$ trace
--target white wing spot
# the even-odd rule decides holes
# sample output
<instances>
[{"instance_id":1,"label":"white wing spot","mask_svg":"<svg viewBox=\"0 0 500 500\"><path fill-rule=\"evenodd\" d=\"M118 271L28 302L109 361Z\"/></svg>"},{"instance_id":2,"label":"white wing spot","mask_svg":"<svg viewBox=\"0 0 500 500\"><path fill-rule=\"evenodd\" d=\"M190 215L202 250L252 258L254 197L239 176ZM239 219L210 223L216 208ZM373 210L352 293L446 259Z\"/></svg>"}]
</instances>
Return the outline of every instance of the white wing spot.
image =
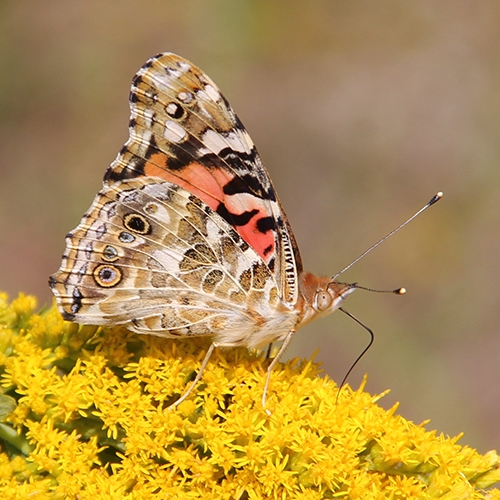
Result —
<instances>
[{"instance_id":1,"label":"white wing spot","mask_svg":"<svg viewBox=\"0 0 500 500\"><path fill-rule=\"evenodd\" d=\"M186 138L187 134L186 130L177 123L171 120L167 120L165 123L164 137L168 140L175 143L182 142Z\"/></svg>"},{"instance_id":2,"label":"white wing spot","mask_svg":"<svg viewBox=\"0 0 500 500\"><path fill-rule=\"evenodd\" d=\"M154 113L151 109L145 108L142 114L144 120L147 127L151 128L153 124L153 119Z\"/></svg>"},{"instance_id":3,"label":"white wing spot","mask_svg":"<svg viewBox=\"0 0 500 500\"><path fill-rule=\"evenodd\" d=\"M208 129L203 136L203 144L213 152L217 154L223 149L229 147L237 152L244 153L250 153L253 145L247 135L243 135L239 133L232 132L222 135L211 129Z\"/></svg>"},{"instance_id":4,"label":"white wing spot","mask_svg":"<svg viewBox=\"0 0 500 500\"><path fill-rule=\"evenodd\" d=\"M169 77L173 79L178 79L182 76L183 72L177 69L170 67L168 68L167 69L168 76L167 79ZM165 79L163 78L165 77L161 76L162 79Z\"/></svg>"},{"instance_id":5,"label":"white wing spot","mask_svg":"<svg viewBox=\"0 0 500 500\"><path fill-rule=\"evenodd\" d=\"M136 142L138 145L147 147L151 142L152 134L151 130L139 131L135 128L131 128L130 131L130 137L129 142Z\"/></svg>"},{"instance_id":6,"label":"white wing spot","mask_svg":"<svg viewBox=\"0 0 500 500\"><path fill-rule=\"evenodd\" d=\"M181 72L172 68L167 68L168 74L162 75L164 74L158 73L148 75L151 81L151 84L160 90L167 88L172 88L172 82L178 79L182 76Z\"/></svg>"},{"instance_id":7,"label":"white wing spot","mask_svg":"<svg viewBox=\"0 0 500 500\"><path fill-rule=\"evenodd\" d=\"M182 91L184 92L180 92L177 97L178 97L179 100L185 103L189 103L193 100L193 96L192 93Z\"/></svg>"},{"instance_id":8,"label":"white wing spot","mask_svg":"<svg viewBox=\"0 0 500 500\"><path fill-rule=\"evenodd\" d=\"M178 63L178 67L185 73L189 72L191 69L191 65L184 61L179 61Z\"/></svg>"},{"instance_id":9,"label":"white wing spot","mask_svg":"<svg viewBox=\"0 0 500 500\"><path fill-rule=\"evenodd\" d=\"M245 133L243 134L235 132L229 132L225 140L231 145L232 149L239 152L250 153L252 148L253 144L249 136Z\"/></svg>"},{"instance_id":10,"label":"white wing spot","mask_svg":"<svg viewBox=\"0 0 500 500\"><path fill-rule=\"evenodd\" d=\"M220 100L220 94L214 87L210 85L206 85L204 88L206 95L214 101L216 101L216 102Z\"/></svg>"},{"instance_id":11,"label":"white wing spot","mask_svg":"<svg viewBox=\"0 0 500 500\"><path fill-rule=\"evenodd\" d=\"M224 137L212 129L208 129L203 136L203 142L207 147L208 149L217 154L224 148L228 147L228 144Z\"/></svg>"},{"instance_id":12,"label":"white wing spot","mask_svg":"<svg viewBox=\"0 0 500 500\"><path fill-rule=\"evenodd\" d=\"M179 107L176 103L171 102L166 106L166 110L169 115L175 115Z\"/></svg>"}]
</instances>

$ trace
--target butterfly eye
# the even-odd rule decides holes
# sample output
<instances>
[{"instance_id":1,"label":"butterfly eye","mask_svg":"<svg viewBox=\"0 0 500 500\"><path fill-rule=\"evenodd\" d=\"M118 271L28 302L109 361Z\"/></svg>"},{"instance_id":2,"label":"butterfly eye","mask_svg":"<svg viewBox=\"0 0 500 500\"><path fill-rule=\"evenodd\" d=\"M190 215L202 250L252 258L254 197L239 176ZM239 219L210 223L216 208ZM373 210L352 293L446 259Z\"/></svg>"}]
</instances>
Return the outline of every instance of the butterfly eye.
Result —
<instances>
[{"instance_id":1,"label":"butterfly eye","mask_svg":"<svg viewBox=\"0 0 500 500\"><path fill-rule=\"evenodd\" d=\"M324 311L328 309L331 305L332 303L332 297L328 292L321 290L316 293L314 308L318 311Z\"/></svg>"}]
</instances>

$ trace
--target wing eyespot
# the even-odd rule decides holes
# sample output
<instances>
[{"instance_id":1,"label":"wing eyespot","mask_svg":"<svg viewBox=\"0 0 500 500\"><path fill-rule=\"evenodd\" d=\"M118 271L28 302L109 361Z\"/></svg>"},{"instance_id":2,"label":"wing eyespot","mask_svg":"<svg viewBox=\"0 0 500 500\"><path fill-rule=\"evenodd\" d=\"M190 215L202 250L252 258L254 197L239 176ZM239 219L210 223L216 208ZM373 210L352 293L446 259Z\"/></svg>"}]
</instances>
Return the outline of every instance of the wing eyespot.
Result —
<instances>
[{"instance_id":1,"label":"wing eyespot","mask_svg":"<svg viewBox=\"0 0 500 500\"><path fill-rule=\"evenodd\" d=\"M122 231L119 235L119 240L124 243L131 243L135 241L135 236L125 231Z\"/></svg>"},{"instance_id":2,"label":"wing eyespot","mask_svg":"<svg viewBox=\"0 0 500 500\"><path fill-rule=\"evenodd\" d=\"M96 283L100 286L104 288L110 288L115 286L121 282L122 278L122 272L115 266L107 264L103 265L100 265L95 268L93 272L93 276Z\"/></svg>"},{"instance_id":3,"label":"wing eyespot","mask_svg":"<svg viewBox=\"0 0 500 500\"><path fill-rule=\"evenodd\" d=\"M102 254L102 258L108 262L114 262L119 259L119 255L117 249L111 245L107 245L104 249Z\"/></svg>"},{"instance_id":4,"label":"wing eyespot","mask_svg":"<svg viewBox=\"0 0 500 500\"><path fill-rule=\"evenodd\" d=\"M136 213L131 213L124 216L123 221L125 227L132 232L142 235L146 235L151 233L152 229L151 225L143 215Z\"/></svg>"}]
</instances>

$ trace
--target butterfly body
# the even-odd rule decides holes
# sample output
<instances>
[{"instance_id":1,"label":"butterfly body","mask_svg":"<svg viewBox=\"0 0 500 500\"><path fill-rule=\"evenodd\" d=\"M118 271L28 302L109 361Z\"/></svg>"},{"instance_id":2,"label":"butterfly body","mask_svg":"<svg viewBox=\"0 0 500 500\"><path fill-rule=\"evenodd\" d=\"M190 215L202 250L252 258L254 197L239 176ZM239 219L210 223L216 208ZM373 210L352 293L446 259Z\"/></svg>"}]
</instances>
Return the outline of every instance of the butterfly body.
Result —
<instances>
[{"instance_id":1,"label":"butterfly body","mask_svg":"<svg viewBox=\"0 0 500 500\"><path fill-rule=\"evenodd\" d=\"M250 137L212 80L190 62L168 52L150 59L134 77L130 96L131 116L129 127L130 137L105 174L103 186L77 228L68 234L61 267L49 280L59 307L66 320L97 325L122 324L134 332L169 337L212 336L216 345L258 347L277 341L285 341L284 349L297 329L315 318L333 312L355 288L304 272L295 239L275 190Z\"/></svg>"}]
</instances>

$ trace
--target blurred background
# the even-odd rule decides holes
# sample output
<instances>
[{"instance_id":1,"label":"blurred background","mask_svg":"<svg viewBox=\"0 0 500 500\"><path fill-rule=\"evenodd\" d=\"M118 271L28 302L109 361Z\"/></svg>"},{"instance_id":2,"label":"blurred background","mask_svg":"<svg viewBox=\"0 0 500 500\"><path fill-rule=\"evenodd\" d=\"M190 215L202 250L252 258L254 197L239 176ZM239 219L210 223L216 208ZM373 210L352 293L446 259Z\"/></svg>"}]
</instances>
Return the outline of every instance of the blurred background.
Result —
<instances>
[{"instance_id":1,"label":"blurred background","mask_svg":"<svg viewBox=\"0 0 500 500\"><path fill-rule=\"evenodd\" d=\"M500 447L500 290L498 284L500 257L500 3L457 0L406 2L396 0L322 1L147 0L117 2L19 1L0 4L0 288L14 298L20 290L37 296L41 305L52 301L46 278L58 269L66 232L75 227L100 187L103 173L128 137L128 93L132 76L151 55L170 50L190 59L208 73L225 94L251 134L269 170L295 232L307 270L332 276L429 200L436 191L445 191L443 200L343 275L341 279L376 288L407 287L406 297L356 292L345 306L375 331L375 344L350 376L349 383L356 388L366 372L370 393L392 390L380 403L387 408L399 401L401 415L418 423L430 418L427 427L451 436L466 432L460 442L485 451ZM368 334L345 315L338 313L300 330L287 356L311 356L316 349L327 375L339 382L368 341Z\"/></svg>"}]
</instances>

